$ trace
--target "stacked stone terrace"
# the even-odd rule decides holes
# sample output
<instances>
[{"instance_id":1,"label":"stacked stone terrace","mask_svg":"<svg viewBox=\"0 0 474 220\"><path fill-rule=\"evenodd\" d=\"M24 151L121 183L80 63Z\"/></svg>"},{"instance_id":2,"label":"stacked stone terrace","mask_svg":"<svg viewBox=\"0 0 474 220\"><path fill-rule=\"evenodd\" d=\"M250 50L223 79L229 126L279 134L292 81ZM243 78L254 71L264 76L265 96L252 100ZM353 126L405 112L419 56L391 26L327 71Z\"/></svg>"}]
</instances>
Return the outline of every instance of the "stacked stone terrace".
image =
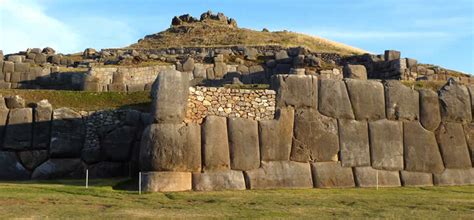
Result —
<instances>
[{"instance_id":1,"label":"stacked stone terrace","mask_svg":"<svg viewBox=\"0 0 474 220\"><path fill-rule=\"evenodd\" d=\"M384 81L349 79L345 80L319 79L315 76L293 75L278 75L273 77L272 88L276 91L277 107L275 119L258 121L244 118L215 116L207 116L202 125L195 123L184 123L188 97L188 81L178 72L164 72L158 76L156 90L152 91L155 122L145 130L142 140L140 159L144 179L143 188L149 191L213 190L234 190L280 188L385 187L408 186L453 185L474 184L473 153L474 141L472 86L467 87L451 80L438 93L428 90L417 91L405 86L398 81Z\"/></svg>"}]
</instances>

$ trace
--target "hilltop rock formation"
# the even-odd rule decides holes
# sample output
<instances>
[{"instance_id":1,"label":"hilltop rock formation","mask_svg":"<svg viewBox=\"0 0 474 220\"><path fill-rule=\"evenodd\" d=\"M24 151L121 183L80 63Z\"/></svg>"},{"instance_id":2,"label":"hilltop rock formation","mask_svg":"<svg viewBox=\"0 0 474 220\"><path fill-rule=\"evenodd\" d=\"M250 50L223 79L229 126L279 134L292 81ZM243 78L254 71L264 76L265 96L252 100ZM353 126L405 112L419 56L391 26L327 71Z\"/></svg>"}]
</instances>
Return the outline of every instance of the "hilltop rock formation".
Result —
<instances>
[{"instance_id":1,"label":"hilltop rock formation","mask_svg":"<svg viewBox=\"0 0 474 220\"><path fill-rule=\"evenodd\" d=\"M232 27L237 27L237 23L235 19L231 18L229 18L222 13L213 14L212 11L208 11L202 14L201 13L200 19L195 18L188 14L180 15L182 16L177 16L173 17L171 25L173 26L177 26L182 25L189 23L202 22L212 21L216 21L220 23L228 25Z\"/></svg>"}]
</instances>

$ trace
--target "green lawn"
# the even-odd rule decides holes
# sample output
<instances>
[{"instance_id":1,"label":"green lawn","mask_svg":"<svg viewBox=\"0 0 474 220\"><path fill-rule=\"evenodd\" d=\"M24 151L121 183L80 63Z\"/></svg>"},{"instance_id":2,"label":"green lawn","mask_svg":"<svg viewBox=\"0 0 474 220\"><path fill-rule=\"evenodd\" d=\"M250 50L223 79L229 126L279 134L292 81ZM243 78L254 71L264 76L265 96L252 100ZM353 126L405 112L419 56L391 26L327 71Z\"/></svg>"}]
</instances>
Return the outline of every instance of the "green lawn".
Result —
<instances>
[{"instance_id":1,"label":"green lawn","mask_svg":"<svg viewBox=\"0 0 474 220\"><path fill-rule=\"evenodd\" d=\"M474 186L450 187L401 188L371 189L321 189L287 190L261 190L206 192L155 193L138 195L137 191L130 191L118 189L117 184L122 180L95 180L90 183L90 189L85 189L82 181L72 180L63 181L8 183L0 183L0 218L118 218L155 218L159 217L174 218L187 218L191 217L210 218L235 217L239 218L258 217L272 218L276 217L295 218L401 218L447 219L458 218L470 219L474 218Z\"/></svg>"}]
</instances>

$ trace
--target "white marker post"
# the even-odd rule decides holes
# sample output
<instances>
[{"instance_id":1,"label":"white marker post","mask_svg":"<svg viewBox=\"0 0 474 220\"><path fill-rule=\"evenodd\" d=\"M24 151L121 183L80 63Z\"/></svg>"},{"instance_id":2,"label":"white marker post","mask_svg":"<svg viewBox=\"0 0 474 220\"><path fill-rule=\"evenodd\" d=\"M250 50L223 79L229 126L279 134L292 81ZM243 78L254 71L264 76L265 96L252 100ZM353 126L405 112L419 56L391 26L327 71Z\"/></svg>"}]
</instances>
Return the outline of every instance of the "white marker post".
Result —
<instances>
[{"instance_id":1,"label":"white marker post","mask_svg":"<svg viewBox=\"0 0 474 220\"><path fill-rule=\"evenodd\" d=\"M376 190L378 190L379 186L378 170L376 170Z\"/></svg>"},{"instance_id":2,"label":"white marker post","mask_svg":"<svg viewBox=\"0 0 474 220\"><path fill-rule=\"evenodd\" d=\"M88 188L88 181L89 177L88 179L89 173L87 168L86 170L86 188Z\"/></svg>"},{"instance_id":3,"label":"white marker post","mask_svg":"<svg viewBox=\"0 0 474 220\"><path fill-rule=\"evenodd\" d=\"M139 195L141 195L141 172L139 172L139 185L138 183L139 187L138 185L139 189Z\"/></svg>"}]
</instances>

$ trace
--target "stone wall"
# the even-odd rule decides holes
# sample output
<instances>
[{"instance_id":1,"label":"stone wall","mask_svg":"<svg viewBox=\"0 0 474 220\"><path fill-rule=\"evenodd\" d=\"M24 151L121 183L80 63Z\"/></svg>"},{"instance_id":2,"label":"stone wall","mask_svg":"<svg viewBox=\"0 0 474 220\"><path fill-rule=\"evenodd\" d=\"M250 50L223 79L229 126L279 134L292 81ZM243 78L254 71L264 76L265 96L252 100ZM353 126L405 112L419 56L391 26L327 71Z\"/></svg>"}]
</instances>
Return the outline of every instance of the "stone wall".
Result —
<instances>
[{"instance_id":1,"label":"stone wall","mask_svg":"<svg viewBox=\"0 0 474 220\"><path fill-rule=\"evenodd\" d=\"M150 123L150 115L131 110L118 110L91 112L81 112L66 108L53 109L46 99L35 104L33 108L26 106L24 100L19 97L0 97L0 180L56 179L69 178L85 178L85 169L89 169L90 178L104 178L129 176L138 173L138 153L141 134L146 124Z\"/></svg>"},{"instance_id":2,"label":"stone wall","mask_svg":"<svg viewBox=\"0 0 474 220\"><path fill-rule=\"evenodd\" d=\"M337 80L319 79L315 76L287 75L274 76L272 84L277 93L277 111L275 119L258 121L250 119L208 115L201 125L194 123L183 124L185 113L177 114L176 107L183 113L186 108L187 93L176 93L188 83L176 72L159 74L153 104L158 110L154 111L155 122L144 131L141 148L140 161L144 179L142 188L149 191L216 190L229 190L285 188L382 187L449 185L463 185L474 184L472 119L473 107L471 97L473 89L451 80L437 93L427 90L417 91L405 86L398 81L354 80ZM174 93L173 109L166 108L162 96ZM165 82L175 82L171 86Z\"/></svg>"},{"instance_id":3,"label":"stone wall","mask_svg":"<svg viewBox=\"0 0 474 220\"><path fill-rule=\"evenodd\" d=\"M211 115L235 118L244 118L256 120L266 120L274 118L275 110L275 98L276 92L272 90L233 89L220 87L197 87L190 87L188 102L188 107L185 122L196 122L201 124L204 118Z\"/></svg>"}]
</instances>

